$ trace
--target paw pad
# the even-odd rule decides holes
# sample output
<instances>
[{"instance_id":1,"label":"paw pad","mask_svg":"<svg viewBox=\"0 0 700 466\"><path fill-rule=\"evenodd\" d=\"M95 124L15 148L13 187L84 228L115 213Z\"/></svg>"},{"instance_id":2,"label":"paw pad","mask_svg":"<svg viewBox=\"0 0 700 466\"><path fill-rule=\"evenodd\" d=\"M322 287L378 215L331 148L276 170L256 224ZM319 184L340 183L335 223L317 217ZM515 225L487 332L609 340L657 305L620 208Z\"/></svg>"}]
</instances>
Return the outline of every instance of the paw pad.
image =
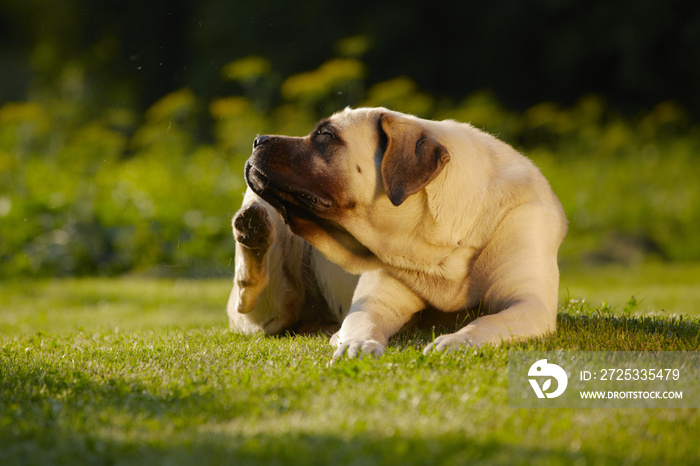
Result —
<instances>
[{"instance_id":1,"label":"paw pad","mask_svg":"<svg viewBox=\"0 0 700 466\"><path fill-rule=\"evenodd\" d=\"M239 211L234 217L233 223L235 239L242 245L251 249L267 249L272 241L272 223L264 207L253 204Z\"/></svg>"}]
</instances>

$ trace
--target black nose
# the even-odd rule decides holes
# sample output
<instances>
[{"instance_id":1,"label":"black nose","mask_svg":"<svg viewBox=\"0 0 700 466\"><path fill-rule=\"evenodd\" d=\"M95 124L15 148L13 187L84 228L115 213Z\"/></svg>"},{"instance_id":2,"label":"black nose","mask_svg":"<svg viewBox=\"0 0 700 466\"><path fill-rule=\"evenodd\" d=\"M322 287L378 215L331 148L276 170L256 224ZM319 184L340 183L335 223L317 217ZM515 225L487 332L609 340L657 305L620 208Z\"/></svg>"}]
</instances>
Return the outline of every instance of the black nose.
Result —
<instances>
[{"instance_id":1,"label":"black nose","mask_svg":"<svg viewBox=\"0 0 700 466\"><path fill-rule=\"evenodd\" d=\"M253 146L254 149L261 145L270 139L272 137L265 135L260 135L262 136L258 136L254 139Z\"/></svg>"}]
</instances>

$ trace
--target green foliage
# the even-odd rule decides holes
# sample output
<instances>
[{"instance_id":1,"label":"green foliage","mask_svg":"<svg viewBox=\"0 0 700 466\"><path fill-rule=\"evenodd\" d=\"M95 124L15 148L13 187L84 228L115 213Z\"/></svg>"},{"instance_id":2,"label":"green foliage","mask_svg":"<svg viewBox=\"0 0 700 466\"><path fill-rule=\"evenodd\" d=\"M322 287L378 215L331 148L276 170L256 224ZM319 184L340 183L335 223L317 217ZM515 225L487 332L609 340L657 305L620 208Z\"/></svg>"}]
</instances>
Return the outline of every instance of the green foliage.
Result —
<instances>
[{"instance_id":1,"label":"green foliage","mask_svg":"<svg viewBox=\"0 0 700 466\"><path fill-rule=\"evenodd\" d=\"M370 88L363 105L373 107L381 106L405 113L413 114L417 116L429 116L434 106L434 99L425 93L419 91L416 83L408 77L399 77L385 82L379 83Z\"/></svg>"},{"instance_id":2,"label":"green foliage","mask_svg":"<svg viewBox=\"0 0 700 466\"><path fill-rule=\"evenodd\" d=\"M637 118L624 118L611 111L599 97L587 96L570 107L544 102L520 114L505 109L490 92L476 92L457 104L421 91L413 80L403 75L365 88L368 69L358 58L368 46L366 37L357 36L337 45L341 57L330 60L314 70L282 78L267 59L253 55L224 65L221 76L240 85L240 95L218 97L206 102L187 87L165 95L139 117L128 107L108 106L95 114L88 104L83 73L77 68L66 76L60 92L27 102L5 103L0 111L0 275L34 275L108 274L135 271L181 275L230 275L233 246L229 223L245 189L241 170L255 135L264 133L307 134L318 118L349 105L383 106L428 118L454 118L493 133L523 151L540 166L563 203L571 226L561 254L563 264L583 261L637 263L651 257L674 260L700 260L700 186L694 178L700 167L700 128L691 124L677 103L664 102Z\"/></svg>"},{"instance_id":3,"label":"green foliage","mask_svg":"<svg viewBox=\"0 0 700 466\"><path fill-rule=\"evenodd\" d=\"M196 143L192 137L196 126L198 101L188 89L165 97L149 110L142 125L130 137L104 117L83 123L70 130L41 131L42 122L24 122L26 110L15 115L17 127L5 126L0 163L9 169L2 174L1 202L3 221L0 227L0 256L3 262L2 274L107 274L164 267L178 273L211 273L217 266L226 267L233 255L229 223L244 190L240 175L245 157L230 156L220 148ZM46 105L36 112L52 126L60 119ZM12 104L3 108L4 119L17 107ZM22 140L22 128L33 136L27 141ZM12 140L12 132L21 136Z\"/></svg>"},{"instance_id":4,"label":"green foliage","mask_svg":"<svg viewBox=\"0 0 700 466\"><path fill-rule=\"evenodd\" d=\"M363 80L367 73L365 65L356 59L348 58L336 58L328 61L315 70L290 76L282 84L280 92L285 99L295 102L304 110L313 114L320 109L319 114L327 114L338 108L336 95L342 96L341 100L350 102L357 101L361 98L363 90Z\"/></svg>"},{"instance_id":5,"label":"green foliage","mask_svg":"<svg viewBox=\"0 0 700 466\"><path fill-rule=\"evenodd\" d=\"M560 308L559 330L555 335L525 343L423 356L420 349L432 339L432 331L408 332L391 339L387 353L379 359L365 358L328 365L333 351L325 336L266 337L233 335L224 330L223 304L231 284L225 281L190 281L119 279L71 279L46 281L16 280L0 289L0 305L16 314L10 326L0 326L0 464L193 464L432 464L438 457L442 463L535 464L690 464L698 457L695 437L700 421L695 409L513 409L508 407L508 350L697 350L700 339L699 317L634 316L578 300L569 301Z\"/></svg>"}]
</instances>

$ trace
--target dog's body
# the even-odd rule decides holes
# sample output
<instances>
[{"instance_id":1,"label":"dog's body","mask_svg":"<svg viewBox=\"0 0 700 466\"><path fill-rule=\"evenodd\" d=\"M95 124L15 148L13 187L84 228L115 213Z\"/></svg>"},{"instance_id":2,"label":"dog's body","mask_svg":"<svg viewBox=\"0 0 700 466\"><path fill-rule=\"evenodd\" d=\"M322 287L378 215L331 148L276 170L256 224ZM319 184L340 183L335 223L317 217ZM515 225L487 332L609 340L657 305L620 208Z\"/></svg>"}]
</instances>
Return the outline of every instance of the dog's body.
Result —
<instances>
[{"instance_id":1,"label":"dog's body","mask_svg":"<svg viewBox=\"0 0 700 466\"><path fill-rule=\"evenodd\" d=\"M246 167L246 180L250 189L233 221L237 240L236 275L228 309L232 328L245 332L277 333L299 322L337 321L343 324L331 341L338 346L335 357L354 356L360 351L381 355L389 338L418 312L426 308L447 312L478 308L483 315L455 333L438 337L426 350L525 339L555 330L558 283L557 251L566 231L566 220L559 201L538 169L526 158L506 144L466 124L449 121L428 121L380 108L346 110L322 121L308 137L258 136Z\"/></svg>"}]
</instances>

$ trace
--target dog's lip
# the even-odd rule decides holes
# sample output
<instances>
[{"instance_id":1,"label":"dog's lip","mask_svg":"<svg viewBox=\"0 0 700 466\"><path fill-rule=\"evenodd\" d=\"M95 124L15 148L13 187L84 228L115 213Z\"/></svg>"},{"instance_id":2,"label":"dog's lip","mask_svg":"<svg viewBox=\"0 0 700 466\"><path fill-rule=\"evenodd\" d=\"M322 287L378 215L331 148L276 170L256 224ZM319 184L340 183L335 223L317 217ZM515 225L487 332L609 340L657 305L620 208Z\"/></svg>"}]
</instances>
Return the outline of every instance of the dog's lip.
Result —
<instances>
[{"instance_id":1,"label":"dog's lip","mask_svg":"<svg viewBox=\"0 0 700 466\"><path fill-rule=\"evenodd\" d=\"M316 212L323 212L329 210L333 205L332 201L309 191L297 188L284 187L273 184L265 174L249 160L246 163L244 172L245 180L248 185L257 194L266 199L271 197L282 203L283 214L286 214L286 206L290 204Z\"/></svg>"}]
</instances>

